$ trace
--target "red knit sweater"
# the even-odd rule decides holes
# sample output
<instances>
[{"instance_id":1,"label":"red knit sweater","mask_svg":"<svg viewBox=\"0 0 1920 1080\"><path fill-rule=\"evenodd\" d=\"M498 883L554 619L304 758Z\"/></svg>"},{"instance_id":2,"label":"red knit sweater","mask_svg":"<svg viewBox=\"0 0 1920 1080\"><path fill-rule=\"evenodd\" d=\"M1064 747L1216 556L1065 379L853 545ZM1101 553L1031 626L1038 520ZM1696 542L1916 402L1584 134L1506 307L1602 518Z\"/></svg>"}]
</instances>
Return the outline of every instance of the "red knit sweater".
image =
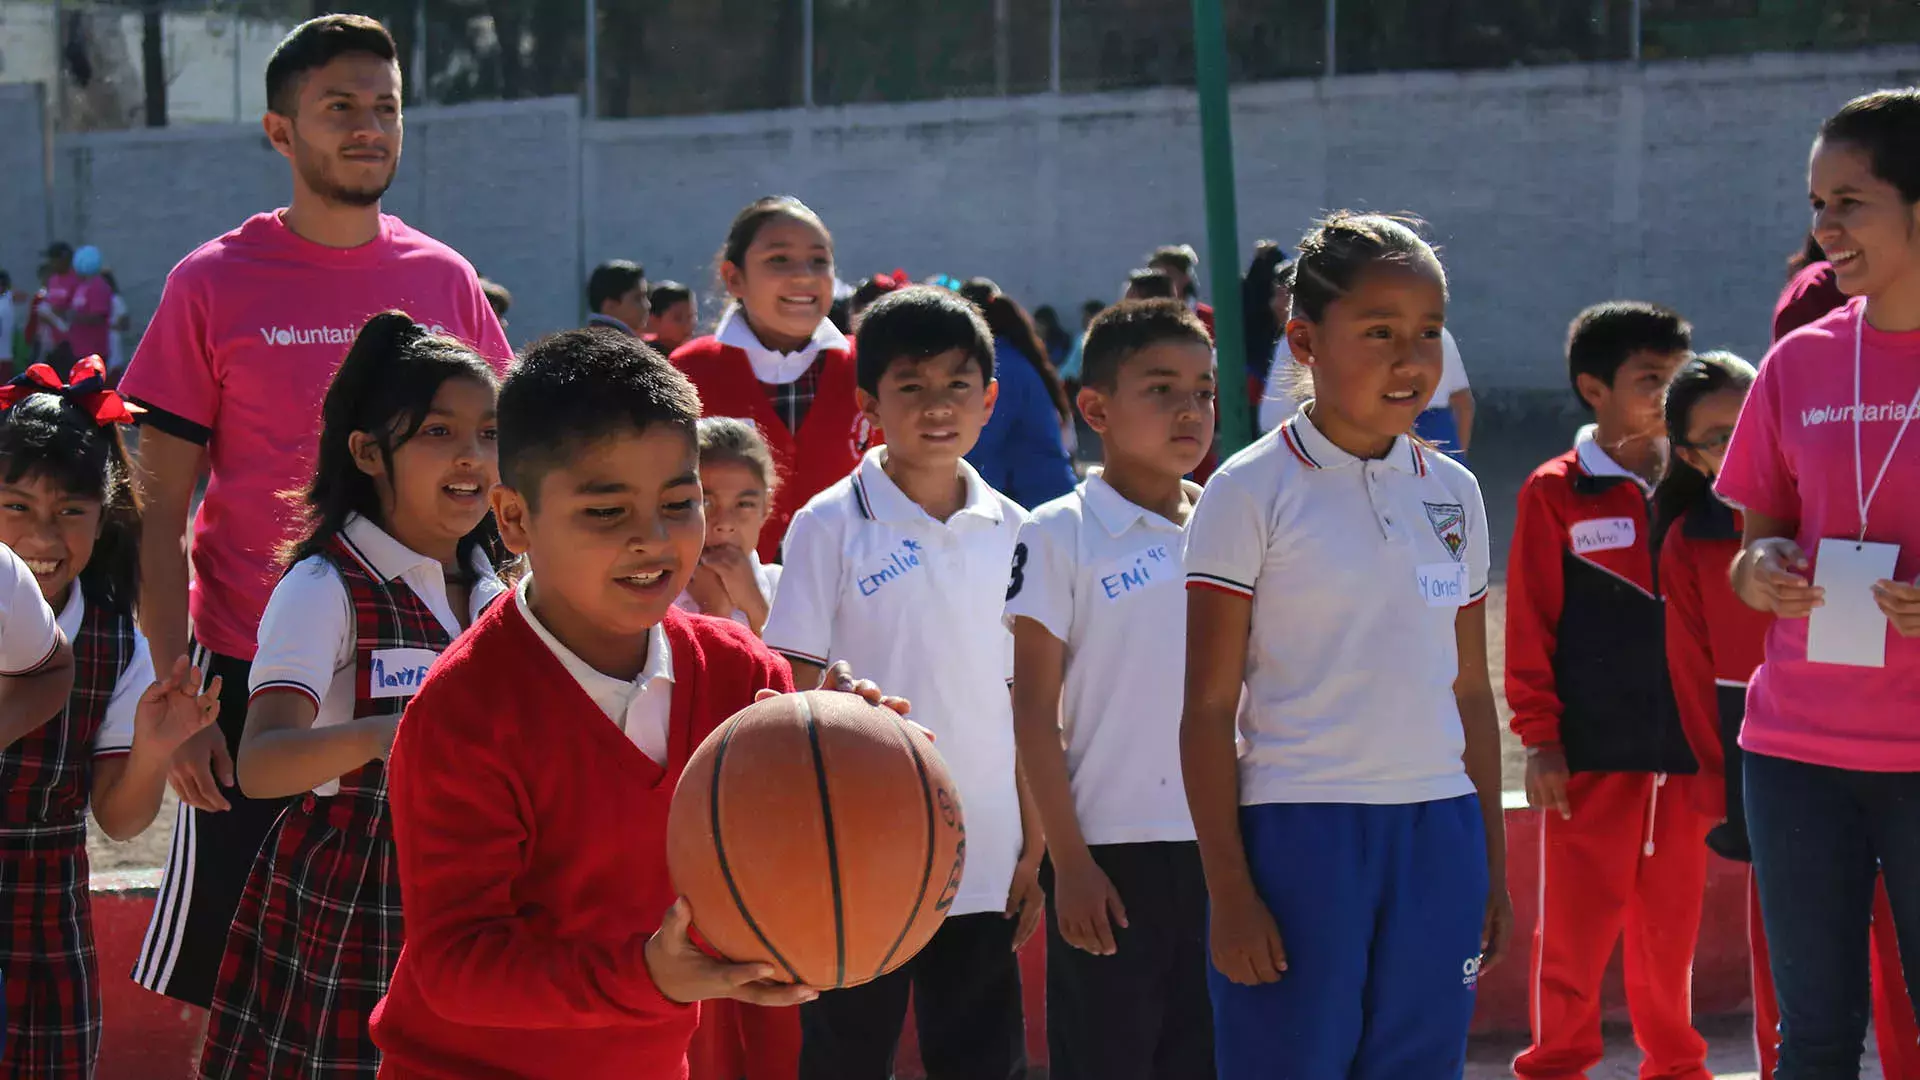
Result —
<instances>
[{"instance_id":1,"label":"red knit sweater","mask_svg":"<svg viewBox=\"0 0 1920 1080\"><path fill-rule=\"evenodd\" d=\"M663 999L649 977L642 950L674 899L663 856L670 794L690 753L710 730L749 703L758 688L791 689L791 670L741 626L672 610L662 624L674 656L669 765L664 769L643 754L598 708L537 636L511 598L502 599L445 652L405 714L387 767L408 938L386 996L371 1020L384 1080L530 1078L573 1080L687 1077L686 1053L698 1010Z\"/></svg>"},{"instance_id":2,"label":"red knit sweater","mask_svg":"<svg viewBox=\"0 0 1920 1080\"><path fill-rule=\"evenodd\" d=\"M790 518L812 497L852 472L867 449L883 441L858 408L855 392L857 386L854 359L848 352L824 351L814 360L818 378L815 393L798 432L790 432L771 404L766 387L756 378L746 352L709 336L693 340L675 352L671 361L693 381L701 399L704 415L736 417L751 421L771 448L781 479L758 549L762 561L777 561Z\"/></svg>"},{"instance_id":3,"label":"red knit sweater","mask_svg":"<svg viewBox=\"0 0 1920 1080\"><path fill-rule=\"evenodd\" d=\"M1742 519L1738 513L1716 507L1696 508L1670 527L1660 554L1660 582L1666 602L1666 644L1674 691L1685 735L1700 765L1700 782L1693 787L1699 808L1717 820L1726 813L1726 758L1722 737L1722 689L1744 688L1764 658L1764 640L1773 617L1746 606L1732 591L1728 570L1740 550Z\"/></svg>"}]
</instances>

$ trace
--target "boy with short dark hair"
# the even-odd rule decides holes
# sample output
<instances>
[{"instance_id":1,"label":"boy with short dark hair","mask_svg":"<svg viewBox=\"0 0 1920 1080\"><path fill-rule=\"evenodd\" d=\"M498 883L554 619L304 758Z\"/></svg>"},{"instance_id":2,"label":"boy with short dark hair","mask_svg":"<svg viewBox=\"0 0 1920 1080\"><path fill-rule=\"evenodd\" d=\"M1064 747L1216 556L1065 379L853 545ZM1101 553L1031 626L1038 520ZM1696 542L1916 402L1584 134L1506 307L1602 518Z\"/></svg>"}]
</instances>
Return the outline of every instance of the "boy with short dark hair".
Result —
<instances>
[{"instance_id":1,"label":"boy with short dark hair","mask_svg":"<svg viewBox=\"0 0 1920 1080\"><path fill-rule=\"evenodd\" d=\"M588 327L605 326L633 337L640 337L650 328L650 302L644 268L634 262L616 259L599 264L590 274L587 285Z\"/></svg>"},{"instance_id":2,"label":"boy with short dark hair","mask_svg":"<svg viewBox=\"0 0 1920 1080\"><path fill-rule=\"evenodd\" d=\"M1036 878L1042 851L1038 822L1021 791L1007 682L1012 674L1011 636L1002 621L1004 599L1023 579L1014 547L1026 512L985 483L965 460L994 406L993 341L978 312L962 298L944 289L913 287L885 295L863 314L856 350L858 401L866 417L887 435L888 445L868 452L854 473L819 493L795 516L785 539L785 570L764 631L767 644L790 659L801 681L837 656L913 703L915 719L934 732L964 803L967 832L965 871L944 924L923 952L898 970L862 986L827 993L802 1008L802 1080L887 1080L912 991L923 1060L931 1076L983 1078L1025 1075L1024 1024L1015 951L1038 924L1044 906Z\"/></svg>"},{"instance_id":3,"label":"boy with short dark hair","mask_svg":"<svg viewBox=\"0 0 1920 1080\"><path fill-rule=\"evenodd\" d=\"M1532 959L1532 1044L1513 1065L1521 1080L1569 1080L1601 1061L1600 980L1616 940L1626 934L1626 989L1637 1042L1647 1056L1643 1075L1704 1080L1706 1044L1691 1026L1690 971L1703 900L1709 820L1695 810L1689 787L1698 767L1684 739L1670 685L1664 645L1664 611L1655 582L1647 499L1665 464L1663 401L1666 385L1691 352L1691 328L1677 313L1647 302L1609 302L1586 309L1571 325L1566 353L1572 388L1596 421L1580 431L1573 450L1546 462L1529 477L1520 494L1508 579L1506 684L1514 730L1526 746L1529 805L1544 811L1541 876L1543 900Z\"/></svg>"},{"instance_id":4,"label":"boy with short dark hair","mask_svg":"<svg viewBox=\"0 0 1920 1080\"><path fill-rule=\"evenodd\" d=\"M505 382L498 406L501 483L491 498L505 544L530 563L530 574L445 652L402 719L387 768L408 940L371 1030L384 1055L381 1077L505 1076L567 1078L687 1077L686 1054L700 999L725 997L784 1006L812 998L806 988L772 984L769 964L724 964L689 941L690 912L676 897L665 864L666 818L676 779L701 738L765 689L791 691L791 672L744 627L673 608L701 555L704 531L695 429L701 406L690 382L653 350L628 337L574 330L533 344Z\"/></svg>"},{"instance_id":5,"label":"boy with short dark hair","mask_svg":"<svg viewBox=\"0 0 1920 1080\"><path fill-rule=\"evenodd\" d=\"M1215 378L1212 342L1203 324L1176 300L1123 303L1095 318L1085 336L1079 409L1101 440L1105 462L1071 493L1037 508L1020 535L1021 583L1009 592L1005 613L1015 638L1015 722L1024 772L1045 827L1049 858L1044 874L1052 909L1048 940L1048 1032L1052 1075L1060 1080L1189 1080L1213 1075L1214 1056L1207 976L1207 892L1179 763L1186 619L1183 536L1201 488L1184 480L1208 451L1213 431Z\"/></svg>"}]
</instances>

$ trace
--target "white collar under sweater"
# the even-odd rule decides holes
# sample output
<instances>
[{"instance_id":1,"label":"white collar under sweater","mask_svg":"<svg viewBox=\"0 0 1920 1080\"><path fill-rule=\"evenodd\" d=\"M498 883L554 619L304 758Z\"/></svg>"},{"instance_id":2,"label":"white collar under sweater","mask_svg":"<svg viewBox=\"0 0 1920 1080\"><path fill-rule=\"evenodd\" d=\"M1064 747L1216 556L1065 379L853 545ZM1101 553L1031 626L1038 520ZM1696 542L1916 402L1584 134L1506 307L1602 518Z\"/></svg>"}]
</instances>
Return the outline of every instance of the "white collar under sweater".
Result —
<instances>
[{"instance_id":1,"label":"white collar under sweater","mask_svg":"<svg viewBox=\"0 0 1920 1080\"><path fill-rule=\"evenodd\" d=\"M807 370L821 351L847 351L848 340L830 320L822 318L811 340L797 352L783 353L769 348L761 342L742 315L738 304L733 304L723 314L715 332L715 337L721 344L736 347L745 352L756 377L760 382L775 385L787 385L799 379Z\"/></svg>"}]
</instances>

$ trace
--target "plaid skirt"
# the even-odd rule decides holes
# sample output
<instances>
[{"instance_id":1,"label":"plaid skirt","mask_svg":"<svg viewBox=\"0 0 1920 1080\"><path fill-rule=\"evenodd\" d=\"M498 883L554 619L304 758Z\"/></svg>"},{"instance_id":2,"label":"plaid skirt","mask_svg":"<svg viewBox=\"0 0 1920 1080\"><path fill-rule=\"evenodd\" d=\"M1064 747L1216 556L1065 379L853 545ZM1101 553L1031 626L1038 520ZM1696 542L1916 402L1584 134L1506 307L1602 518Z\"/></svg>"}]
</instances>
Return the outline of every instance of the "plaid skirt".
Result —
<instances>
[{"instance_id":1,"label":"plaid skirt","mask_svg":"<svg viewBox=\"0 0 1920 1080\"><path fill-rule=\"evenodd\" d=\"M376 1078L380 1057L368 1031L371 1014L387 990L403 941L400 888L382 781L364 790L347 789L332 797L305 796L285 812L262 846L239 905L214 992L200 1074L203 1080L269 1078Z\"/></svg>"},{"instance_id":2,"label":"plaid skirt","mask_svg":"<svg viewBox=\"0 0 1920 1080\"><path fill-rule=\"evenodd\" d=\"M0 979L4 984L4 1044L0 1046L0 1077L15 1080L92 1080L100 1044L101 1008L91 915L85 820L62 825L0 827Z\"/></svg>"}]
</instances>

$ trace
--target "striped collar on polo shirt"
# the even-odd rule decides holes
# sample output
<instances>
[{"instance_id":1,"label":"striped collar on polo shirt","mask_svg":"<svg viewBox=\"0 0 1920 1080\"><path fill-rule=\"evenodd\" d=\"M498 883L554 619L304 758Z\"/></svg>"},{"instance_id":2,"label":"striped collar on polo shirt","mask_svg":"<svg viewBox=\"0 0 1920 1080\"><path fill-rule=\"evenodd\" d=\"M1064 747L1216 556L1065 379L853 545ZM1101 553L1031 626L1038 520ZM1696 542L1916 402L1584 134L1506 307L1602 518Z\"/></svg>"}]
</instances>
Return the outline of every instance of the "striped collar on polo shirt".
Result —
<instances>
[{"instance_id":1,"label":"striped collar on polo shirt","mask_svg":"<svg viewBox=\"0 0 1920 1080\"><path fill-rule=\"evenodd\" d=\"M886 446L869 449L852 476L853 493L859 514L864 519L895 524L935 521L922 507L905 494L884 471ZM977 517L993 524L1001 523L1004 516L1001 504L993 491L967 461L963 459L957 463L967 488L967 501L946 524L958 525L964 517Z\"/></svg>"},{"instance_id":2,"label":"striped collar on polo shirt","mask_svg":"<svg viewBox=\"0 0 1920 1080\"><path fill-rule=\"evenodd\" d=\"M1318 470L1336 469L1363 463L1361 459L1336 446L1315 427L1308 415L1309 401L1280 426L1280 437L1292 454L1309 469ZM1383 461L1392 467L1416 476L1426 476L1428 469L1424 452L1417 441L1406 435L1398 436Z\"/></svg>"}]
</instances>

